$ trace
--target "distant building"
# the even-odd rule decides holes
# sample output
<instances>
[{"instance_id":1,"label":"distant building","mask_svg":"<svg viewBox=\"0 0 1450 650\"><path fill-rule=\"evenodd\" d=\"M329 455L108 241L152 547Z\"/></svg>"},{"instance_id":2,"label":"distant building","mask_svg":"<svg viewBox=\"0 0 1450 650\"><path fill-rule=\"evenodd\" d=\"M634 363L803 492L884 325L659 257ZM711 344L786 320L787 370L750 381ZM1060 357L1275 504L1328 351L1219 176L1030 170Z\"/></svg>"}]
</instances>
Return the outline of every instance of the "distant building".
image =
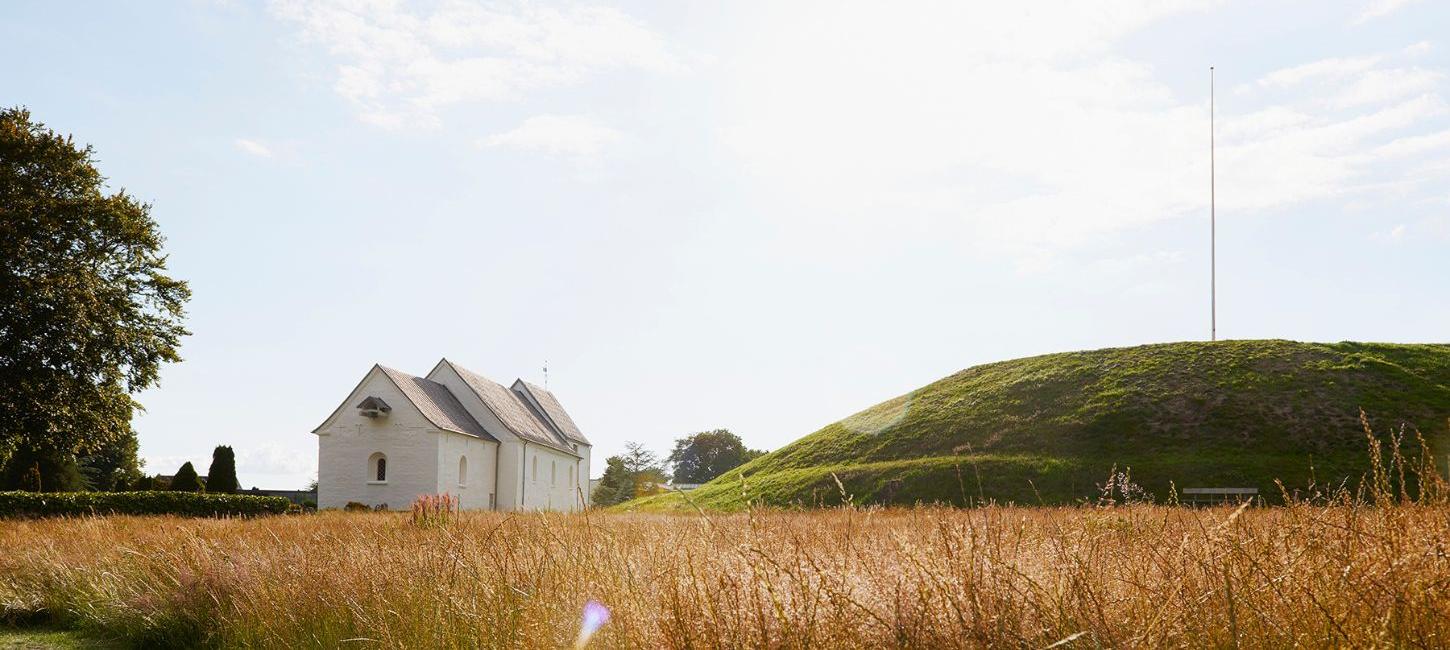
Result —
<instances>
[{"instance_id":1,"label":"distant building","mask_svg":"<svg viewBox=\"0 0 1450 650\"><path fill-rule=\"evenodd\" d=\"M582 487L588 482L591 445L552 392L518 379L509 388L443 359L424 378L375 365L322 425L313 431L319 440L318 507L338 509L351 502L406 510L418 495L444 493L458 496L464 509L577 511L589 505L590 493Z\"/></svg>"}]
</instances>

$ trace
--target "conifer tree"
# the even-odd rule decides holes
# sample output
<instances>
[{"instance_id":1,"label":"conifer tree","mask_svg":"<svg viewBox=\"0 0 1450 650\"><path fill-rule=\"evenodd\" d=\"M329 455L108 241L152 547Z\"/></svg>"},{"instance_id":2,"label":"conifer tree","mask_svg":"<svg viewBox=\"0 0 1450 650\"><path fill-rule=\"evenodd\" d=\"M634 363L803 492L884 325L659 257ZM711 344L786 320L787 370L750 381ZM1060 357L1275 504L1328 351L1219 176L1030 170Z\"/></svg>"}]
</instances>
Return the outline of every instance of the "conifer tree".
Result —
<instances>
[{"instance_id":1,"label":"conifer tree","mask_svg":"<svg viewBox=\"0 0 1450 650\"><path fill-rule=\"evenodd\" d=\"M236 473L234 450L229 446L221 445L214 449L212 461L207 475L206 488L208 492L229 494L237 492L239 485Z\"/></svg>"},{"instance_id":2,"label":"conifer tree","mask_svg":"<svg viewBox=\"0 0 1450 650\"><path fill-rule=\"evenodd\" d=\"M182 465L173 478L169 489L173 491L178 491L201 492L205 491L204 487L191 462L188 461Z\"/></svg>"}]
</instances>

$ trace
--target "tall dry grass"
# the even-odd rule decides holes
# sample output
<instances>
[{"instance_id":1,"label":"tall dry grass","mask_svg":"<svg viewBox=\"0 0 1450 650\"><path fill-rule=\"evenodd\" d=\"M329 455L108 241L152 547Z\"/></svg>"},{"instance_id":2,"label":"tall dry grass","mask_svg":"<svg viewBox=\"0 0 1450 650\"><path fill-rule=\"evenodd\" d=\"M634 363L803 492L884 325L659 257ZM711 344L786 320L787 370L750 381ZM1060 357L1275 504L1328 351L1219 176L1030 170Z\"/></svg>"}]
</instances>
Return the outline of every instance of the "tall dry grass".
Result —
<instances>
[{"instance_id":1,"label":"tall dry grass","mask_svg":"<svg viewBox=\"0 0 1450 650\"><path fill-rule=\"evenodd\" d=\"M567 647L574 638L585 601L596 598L614 611L595 643L605 647L974 647L992 645L1043 647L1071 637L1075 646L1445 646L1450 638L1450 507L1295 506L1279 509L1184 509L1156 506L1103 509L991 508L749 513L717 517L465 514L450 526L416 527L401 514L341 514L236 521L122 517L0 524L0 600L11 612L45 610L63 622L99 630L146 645L266 647Z\"/></svg>"},{"instance_id":2,"label":"tall dry grass","mask_svg":"<svg viewBox=\"0 0 1450 650\"><path fill-rule=\"evenodd\" d=\"M566 648L574 642L586 601L598 600L613 613L592 643L601 647L1135 647L1450 646L1450 509L1432 465L1382 460L1361 489L1297 500L1282 508L1184 508L1144 505L1095 508L855 509L803 512L757 511L724 516L460 513L444 524L414 525L407 514L341 513L242 520L118 517L0 523L0 607L15 616L47 614L63 623L98 630L144 646L469 648L476 647ZM1420 471L1440 492L1399 490Z\"/></svg>"}]
</instances>

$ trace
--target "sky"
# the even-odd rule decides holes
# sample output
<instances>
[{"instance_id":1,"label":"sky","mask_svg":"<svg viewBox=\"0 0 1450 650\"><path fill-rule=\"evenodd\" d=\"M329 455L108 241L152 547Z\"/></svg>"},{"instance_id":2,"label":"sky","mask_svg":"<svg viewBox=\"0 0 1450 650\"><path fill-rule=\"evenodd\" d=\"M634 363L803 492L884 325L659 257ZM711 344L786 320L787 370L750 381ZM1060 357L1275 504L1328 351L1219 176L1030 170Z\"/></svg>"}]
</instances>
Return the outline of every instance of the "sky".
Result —
<instances>
[{"instance_id":1,"label":"sky","mask_svg":"<svg viewBox=\"0 0 1450 650\"><path fill-rule=\"evenodd\" d=\"M29 107L35 118L92 146L110 185L145 199L166 238L170 270L193 288L181 363L166 366L135 421L148 473L171 473L187 459L205 468L215 444L233 445L243 486L298 490L316 475L317 441L311 433L375 363L424 375L442 356L500 382L547 381L594 444L593 476L630 440L666 453L683 434L728 427L754 448L774 449L854 412L978 363L1060 351L1209 338L1210 65L1215 68L1218 337L1444 342L1450 329L1450 4L1429 1L787 2L578 3L329 1L88 3L12 0L0 6L0 105Z\"/></svg>"}]
</instances>

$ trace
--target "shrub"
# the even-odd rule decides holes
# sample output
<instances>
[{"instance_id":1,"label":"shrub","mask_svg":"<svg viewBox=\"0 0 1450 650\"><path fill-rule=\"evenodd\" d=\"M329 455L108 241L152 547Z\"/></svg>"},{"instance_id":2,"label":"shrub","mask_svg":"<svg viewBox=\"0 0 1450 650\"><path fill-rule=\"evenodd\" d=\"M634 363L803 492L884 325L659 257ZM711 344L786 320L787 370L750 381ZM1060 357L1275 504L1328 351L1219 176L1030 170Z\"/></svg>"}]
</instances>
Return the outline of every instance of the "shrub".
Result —
<instances>
[{"instance_id":1,"label":"shrub","mask_svg":"<svg viewBox=\"0 0 1450 650\"><path fill-rule=\"evenodd\" d=\"M441 526L446 525L461 513L461 501L459 497L444 494L426 495L420 495L414 500L411 510L413 524L420 526Z\"/></svg>"},{"instance_id":2,"label":"shrub","mask_svg":"<svg viewBox=\"0 0 1450 650\"><path fill-rule=\"evenodd\" d=\"M253 516L284 513L289 503L286 498L248 495L216 495L199 493L146 491L106 493L97 492L42 493L20 492L0 492L0 517L38 517L116 514L123 515L173 515L197 517L230 516Z\"/></svg>"},{"instance_id":3,"label":"shrub","mask_svg":"<svg viewBox=\"0 0 1450 650\"><path fill-rule=\"evenodd\" d=\"M350 512L363 512L370 511L373 509L366 504L354 501L349 501L344 505L344 510Z\"/></svg>"}]
</instances>

